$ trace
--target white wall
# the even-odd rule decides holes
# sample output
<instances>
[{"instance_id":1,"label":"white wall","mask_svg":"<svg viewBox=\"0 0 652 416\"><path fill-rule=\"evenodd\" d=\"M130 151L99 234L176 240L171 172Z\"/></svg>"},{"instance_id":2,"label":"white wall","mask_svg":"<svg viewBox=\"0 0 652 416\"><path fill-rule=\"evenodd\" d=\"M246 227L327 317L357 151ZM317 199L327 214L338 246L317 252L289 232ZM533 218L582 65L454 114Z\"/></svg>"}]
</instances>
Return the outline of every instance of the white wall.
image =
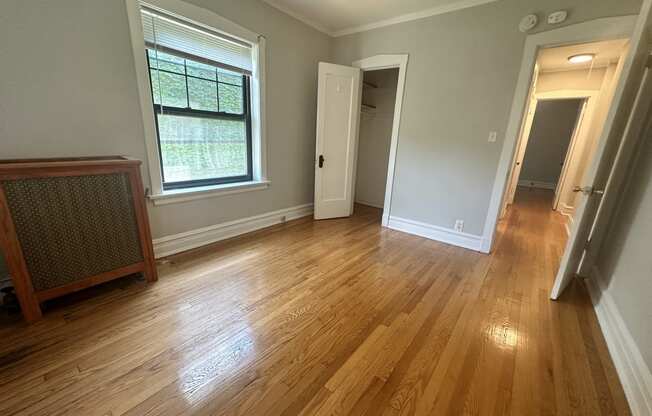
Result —
<instances>
[{"instance_id":1,"label":"white wall","mask_svg":"<svg viewBox=\"0 0 652 416\"><path fill-rule=\"evenodd\" d=\"M374 88L367 87L363 88L362 102L377 107L374 109L363 109L360 120L359 141L355 202L382 208L384 204L386 181L395 101L398 76L398 69L385 69L387 70L368 71L364 73L364 80L378 87Z\"/></svg>"},{"instance_id":2,"label":"white wall","mask_svg":"<svg viewBox=\"0 0 652 416\"><path fill-rule=\"evenodd\" d=\"M531 182L550 185L553 189L558 182L562 168L577 121L582 102L582 99L565 99L563 100L550 100L538 102L522 166L519 182Z\"/></svg>"},{"instance_id":3,"label":"white wall","mask_svg":"<svg viewBox=\"0 0 652 416\"><path fill-rule=\"evenodd\" d=\"M126 11L124 0L68 0L44 1L4 0L0 17L0 60L2 67L0 84L0 158L17 158L123 154L146 160L144 134ZM317 73L317 61L329 59L331 38L257 0L231 0L213 1L189 0L194 4L211 10L267 38L267 118L268 170L272 185L267 190L161 206L148 205L154 238L160 237L267 212L312 202L313 190ZM145 186L149 186L147 169L143 168Z\"/></svg>"},{"instance_id":4,"label":"white wall","mask_svg":"<svg viewBox=\"0 0 652 416\"><path fill-rule=\"evenodd\" d=\"M267 74L268 166L272 186L267 190L148 208L155 238L313 201L316 88L316 67L318 60L329 60L332 51L338 62L347 63L380 53L410 53L398 151L393 212L398 216L450 228L456 218L464 219L467 233L480 234L484 223L525 37L516 28L521 16L534 11L540 14L561 8L570 10L569 24L599 17L637 13L641 0L608 1L550 0L543 8L537 0L508 0L333 39L257 0L189 0L267 37ZM80 0L36 1L4 0L0 17L0 61L4 64L0 81L0 156L6 158L124 154L144 160L146 154L125 5L122 0ZM486 143L490 130L498 131L497 143ZM145 185L149 185L147 170L143 169ZM550 29L544 22L536 30Z\"/></svg>"},{"instance_id":5,"label":"white wall","mask_svg":"<svg viewBox=\"0 0 652 416\"><path fill-rule=\"evenodd\" d=\"M650 249L652 241L652 130L648 130L643 144L638 153L638 161L633 164L628 185L624 192L621 202L611 222L608 235L603 246L596 257L596 266L599 272L598 277L602 279L601 284L605 291L603 295L611 298L643 358L647 366L645 370L649 375L652 368L652 257Z\"/></svg>"},{"instance_id":6,"label":"white wall","mask_svg":"<svg viewBox=\"0 0 652 416\"><path fill-rule=\"evenodd\" d=\"M333 51L337 63L349 64L358 59L385 53L409 53L400 135L398 143L392 210L392 215L441 227L453 228L456 218L465 220L465 233L482 235L522 55L525 37L516 27L524 15L535 12L541 17L554 10L565 9L569 11L568 24L609 16L639 14L640 0L611 1L553 0L543 2L535 0L503 0L476 7L341 37L335 39ZM487 140L490 131L498 131L498 141L490 144ZM547 30L552 27L542 22L536 30Z\"/></svg>"},{"instance_id":7,"label":"white wall","mask_svg":"<svg viewBox=\"0 0 652 416\"><path fill-rule=\"evenodd\" d=\"M596 68L592 70L584 69L566 71L544 72L540 72L537 80L536 93L540 93L556 91L563 89L586 90L600 90L607 68Z\"/></svg>"}]
</instances>

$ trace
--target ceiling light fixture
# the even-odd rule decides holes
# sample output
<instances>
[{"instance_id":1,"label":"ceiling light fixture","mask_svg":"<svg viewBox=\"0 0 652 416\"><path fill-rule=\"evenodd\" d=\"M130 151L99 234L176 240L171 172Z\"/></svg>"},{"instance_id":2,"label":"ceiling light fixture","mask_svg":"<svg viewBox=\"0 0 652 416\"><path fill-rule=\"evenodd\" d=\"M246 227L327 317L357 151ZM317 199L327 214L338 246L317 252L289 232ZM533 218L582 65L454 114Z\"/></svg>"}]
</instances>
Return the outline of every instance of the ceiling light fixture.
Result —
<instances>
[{"instance_id":1,"label":"ceiling light fixture","mask_svg":"<svg viewBox=\"0 0 652 416\"><path fill-rule=\"evenodd\" d=\"M582 63L589 62L593 60L595 56L595 54L588 53L590 54L581 54L573 55L568 57L568 61L572 64L577 64Z\"/></svg>"}]
</instances>

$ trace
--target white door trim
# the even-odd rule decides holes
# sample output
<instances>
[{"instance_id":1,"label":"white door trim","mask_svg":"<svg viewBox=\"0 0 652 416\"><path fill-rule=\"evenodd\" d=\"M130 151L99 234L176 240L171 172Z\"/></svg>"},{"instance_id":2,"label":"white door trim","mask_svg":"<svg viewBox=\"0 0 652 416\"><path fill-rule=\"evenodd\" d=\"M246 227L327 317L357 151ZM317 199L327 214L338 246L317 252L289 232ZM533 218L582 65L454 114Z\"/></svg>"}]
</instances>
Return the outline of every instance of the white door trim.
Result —
<instances>
[{"instance_id":1,"label":"white door trim","mask_svg":"<svg viewBox=\"0 0 652 416\"><path fill-rule=\"evenodd\" d=\"M141 3L202 24L208 27L239 39L251 45L252 50L253 68L251 83L252 149L253 162L252 166L253 181L262 184L268 182L266 131L266 80L266 41L265 37L249 30L211 11L180 0L125 0L133 54L140 105L142 112L147 164L150 180L151 196L158 196L160 200L166 199L168 203L183 202L185 198L174 198L185 192L177 191L167 194L163 189L163 179L156 128L148 66L146 60L145 45L141 19ZM201 196L208 196L207 191Z\"/></svg>"},{"instance_id":2,"label":"white door trim","mask_svg":"<svg viewBox=\"0 0 652 416\"><path fill-rule=\"evenodd\" d=\"M538 51L540 48L595 41L625 38L629 38L633 32L638 15L602 18L531 35L526 38L522 60L511 109L501 154L494 182L491 198L483 232L483 252L490 252L494 239L502 201L510 171L520 126L525 112L525 106Z\"/></svg>"},{"instance_id":3,"label":"white door trim","mask_svg":"<svg viewBox=\"0 0 652 416\"><path fill-rule=\"evenodd\" d=\"M360 68L363 72L366 71L395 68L399 69L397 88L390 145L384 205L382 217L382 226L388 227L391 210L392 195L395 172L395 168L403 100L408 58L408 54L383 54L370 57L353 62L352 66Z\"/></svg>"}]
</instances>

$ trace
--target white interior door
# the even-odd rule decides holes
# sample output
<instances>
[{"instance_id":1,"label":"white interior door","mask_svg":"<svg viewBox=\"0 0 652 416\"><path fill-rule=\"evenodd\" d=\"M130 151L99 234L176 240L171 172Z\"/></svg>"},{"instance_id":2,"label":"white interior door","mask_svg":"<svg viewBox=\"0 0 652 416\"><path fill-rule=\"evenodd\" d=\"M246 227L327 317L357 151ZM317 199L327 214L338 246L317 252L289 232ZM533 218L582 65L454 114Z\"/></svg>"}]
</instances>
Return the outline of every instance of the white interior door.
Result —
<instances>
[{"instance_id":1,"label":"white interior door","mask_svg":"<svg viewBox=\"0 0 652 416\"><path fill-rule=\"evenodd\" d=\"M589 99L584 99L581 104L581 108L570 140L569 146L563 161L562 162L562 169L555 191L555 195L553 205L553 210L557 210L560 200L562 192L566 187L566 181L569 181L568 174L570 165L577 147L577 143L578 137L583 128L583 124L588 105Z\"/></svg>"},{"instance_id":2,"label":"white interior door","mask_svg":"<svg viewBox=\"0 0 652 416\"><path fill-rule=\"evenodd\" d=\"M318 71L318 97L316 143L314 219L323 219L350 216L353 212L355 182L361 97L361 69L321 62Z\"/></svg>"},{"instance_id":3,"label":"white interior door","mask_svg":"<svg viewBox=\"0 0 652 416\"><path fill-rule=\"evenodd\" d=\"M532 81L530 85L526 113L521 125L521 130L512 163L512 167L508 185L502 205L501 216L502 218L508 205L513 203L515 193L517 188L523 161L531 130L536 109L537 101L535 98L536 87L539 73L538 64L535 65Z\"/></svg>"},{"instance_id":4,"label":"white interior door","mask_svg":"<svg viewBox=\"0 0 652 416\"><path fill-rule=\"evenodd\" d=\"M642 124L640 106L635 105L635 101L640 102L641 97L640 90L644 86L643 79L647 72L645 68L649 57L649 26L652 1L646 0L643 5L631 39L630 47L604 127L592 161L583 180L584 186L578 189L583 194L578 204L573 228L562 259L551 294L551 299L558 299L570 282L577 271L585 250L589 242L589 237L599 211L604 202L618 198L618 193L622 185L622 180L638 137L633 130L633 125Z\"/></svg>"},{"instance_id":5,"label":"white interior door","mask_svg":"<svg viewBox=\"0 0 652 416\"><path fill-rule=\"evenodd\" d=\"M509 190L508 201L509 204L513 203L521 172L525 154L526 152L532 127L538 101L536 99L532 98L529 105L521 137L518 145L513 168L511 182Z\"/></svg>"}]
</instances>

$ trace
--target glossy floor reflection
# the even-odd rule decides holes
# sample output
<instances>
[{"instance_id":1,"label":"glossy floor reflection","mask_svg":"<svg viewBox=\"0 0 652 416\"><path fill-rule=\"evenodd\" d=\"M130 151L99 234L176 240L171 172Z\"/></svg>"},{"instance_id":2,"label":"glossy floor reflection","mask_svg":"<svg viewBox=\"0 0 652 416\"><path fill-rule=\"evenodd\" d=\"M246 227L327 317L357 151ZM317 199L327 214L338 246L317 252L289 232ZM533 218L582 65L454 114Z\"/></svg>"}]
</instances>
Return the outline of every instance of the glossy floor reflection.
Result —
<instances>
[{"instance_id":1,"label":"glossy floor reflection","mask_svg":"<svg viewBox=\"0 0 652 416\"><path fill-rule=\"evenodd\" d=\"M244 415L385 414L453 415L466 414L628 414L626 402L583 285L575 283L560 302L547 299L565 237L562 217L550 210L551 192L522 189L503 223L494 253L489 256L379 227L380 211L360 205L352 218L316 222L305 219L172 258L160 267L160 282L150 286L128 278L53 303L39 323L29 327L17 322L4 324L0 331L0 415L64 415L240 414Z\"/></svg>"}]
</instances>

